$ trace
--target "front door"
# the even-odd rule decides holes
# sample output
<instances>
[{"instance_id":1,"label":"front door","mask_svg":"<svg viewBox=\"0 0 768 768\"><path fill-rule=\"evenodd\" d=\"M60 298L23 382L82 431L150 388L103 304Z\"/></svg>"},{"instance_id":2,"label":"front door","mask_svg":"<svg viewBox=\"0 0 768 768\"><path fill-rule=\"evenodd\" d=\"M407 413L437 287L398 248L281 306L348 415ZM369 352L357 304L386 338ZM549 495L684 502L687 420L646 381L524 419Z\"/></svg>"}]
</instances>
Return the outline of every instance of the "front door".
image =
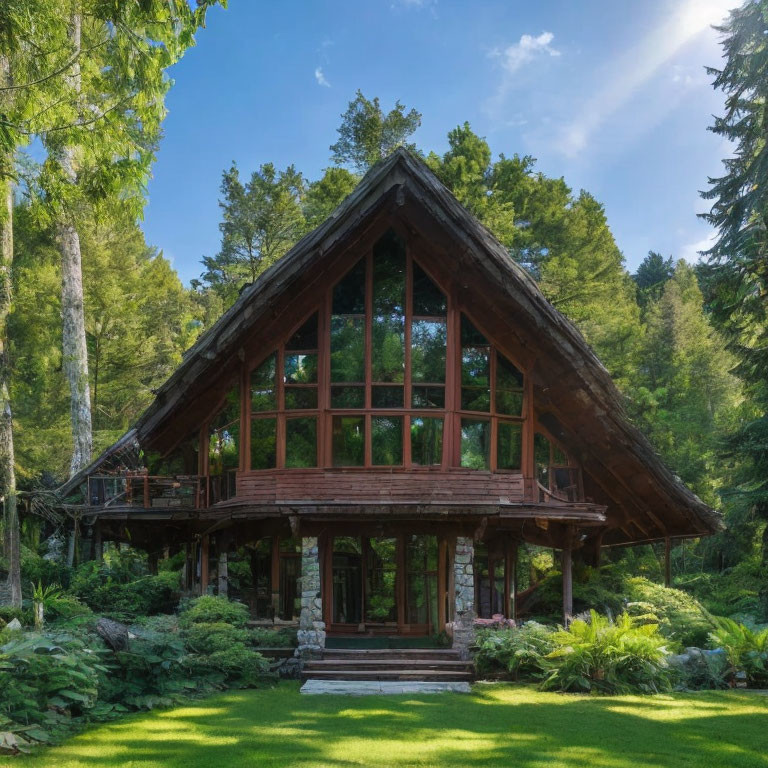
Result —
<instances>
[{"instance_id":1,"label":"front door","mask_svg":"<svg viewBox=\"0 0 768 768\"><path fill-rule=\"evenodd\" d=\"M333 537L329 543L331 562L331 590L325 590L324 599L330 599L331 631L338 633L395 634L404 632L424 635L434 633L437 623L437 539L433 536L416 536L402 535L398 537Z\"/></svg>"}]
</instances>

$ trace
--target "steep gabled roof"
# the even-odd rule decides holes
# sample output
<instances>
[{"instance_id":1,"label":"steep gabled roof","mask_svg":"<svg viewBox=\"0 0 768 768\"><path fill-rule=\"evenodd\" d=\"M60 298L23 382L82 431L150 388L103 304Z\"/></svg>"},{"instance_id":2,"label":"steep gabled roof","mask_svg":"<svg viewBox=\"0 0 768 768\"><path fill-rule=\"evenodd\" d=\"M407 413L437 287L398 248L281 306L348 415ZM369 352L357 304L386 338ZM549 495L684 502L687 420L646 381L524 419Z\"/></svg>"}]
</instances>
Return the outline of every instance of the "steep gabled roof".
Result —
<instances>
[{"instance_id":1,"label":"steep gabled roof","mask_svg":"<svg viewBox=\"0 0 768 768\"><path fill-rule=\"evenodd\" d=\"M414 207L451 240L461 266L481 273L495 302L531 337L543 360L536 368L537 406L544 406L539 418L549 431L575 447L584 466L588 487L621 510L622 525L616 524L606 543L623 543L672 537L707 535L723 527L719 515L700 500L665 466L645 436L627 419L622 398L610 376L576 327L551 305L532 278L482 224L471 215L418 157L400 148L370 170L356 188L321 226L303 238L279 261L243 290L239 298L184 356L180 366L158 391L155 399L134 425L135 435L142 445L188 406L190 392L202 382L211 382L236 358L243 339L269 317L275 304L285 296L313 263L351 239L364 222L388 206L393 209ZM89 468L68 482L61 490L70 494L89 472Z\"/></svg>"}]
</instances>

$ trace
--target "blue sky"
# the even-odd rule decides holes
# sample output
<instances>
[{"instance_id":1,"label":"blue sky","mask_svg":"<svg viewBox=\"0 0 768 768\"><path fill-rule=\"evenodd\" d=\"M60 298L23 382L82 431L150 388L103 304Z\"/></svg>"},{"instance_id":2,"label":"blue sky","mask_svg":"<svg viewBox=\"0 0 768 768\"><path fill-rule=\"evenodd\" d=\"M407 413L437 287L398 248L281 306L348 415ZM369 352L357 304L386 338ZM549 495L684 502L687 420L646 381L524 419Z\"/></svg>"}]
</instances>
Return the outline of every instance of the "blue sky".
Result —
<instances>
[{"instance_id":1,"label":"blue sky","mask_svg":"<svg viewBox=\"0 0 768 768\"><path fill-rule=\"evenodd\" d=\"M495 155L532 154L545 174L563 177L574 190L586 189L605 205L608 221L632 271L650 249L694 261L713 233L695 214L706 208L697 191L705 188L708 175L717 175L730 147L706 129L723 107L722 95L713 90L703 67L720 65L718 34L709 27L720 20L735 0L555 0L493 2L445 0L329 0L264 2L230 0L228 10L213 9L196 45L174 69L163 142L153 172L143 226L148 242L162 249L186 282L200 274L202 255L214 255L219 247L219 185L222 170L234 160L246 174L268 160L280 167L293 163L311 180L327 167L341 114L358 87L370 98L378 95L387 110L398 99L423 113L423 122L414 139L422 149L444 152L448 130L465 121L488 140Z\"/></svg>"}]
</instances>

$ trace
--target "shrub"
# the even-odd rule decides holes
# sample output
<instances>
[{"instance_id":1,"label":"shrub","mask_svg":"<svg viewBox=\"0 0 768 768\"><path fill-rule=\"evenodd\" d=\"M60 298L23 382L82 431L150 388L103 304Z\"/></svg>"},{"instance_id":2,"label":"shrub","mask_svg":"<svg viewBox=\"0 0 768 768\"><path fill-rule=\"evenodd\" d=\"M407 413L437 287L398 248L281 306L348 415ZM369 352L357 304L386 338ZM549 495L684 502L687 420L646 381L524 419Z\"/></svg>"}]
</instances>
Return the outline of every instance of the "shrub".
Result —
<instances>
[{"instance_id":1,"label":"shrub","mask_svg":"<svg viewBox=\"0 0 768 768\"><path fill-rule=\"evenodd\" d=\"M130 570L126 567L114 572L107 562L90 561L77 568L71 582L71 592L92 609L120 620L130 620L137 615L148 615L173 611L177 602L180 583L180 574L171 572L164 572L157 575L132 576ZM131 579L124 582L120 579Z\"/></svg>"},{"instance_id":2,"label":"shrub","mask_svg":"<svg viewBox=\"0 0 768 768\"><path fill-rule=\"evenodd\" d=\"M224 622L215 622L213 623L201 623L193 624L184 632L184 640L187 647L193 652L200 654L210 654L224 650L236 644L244 646L249 642L249 631Z\"/></svg>"},{"instance_id":3,"label":"shrub","mask_svg":"<svg viewBox=\"0 0 768 768\"><path fill-rule=\"evenodd\" d=\"M717 618L716 627L710 634L710 641L714 646L724 649L730 668L732 678L742 671L746 676L747 685L755 687L763 687L768 685L768 627L756 632L745 625L728 618Z\"/></svg>"},{"instance_id":4,"label":"shrub","mask_svg":"<svg viewBox=\"0 0 768 768\"><path fill-rule=\"evenodd\" d=\"M680 590L666 587L641 577L626 579L626 594L629 601L644 604L640 607L642 612L648 611L658 617L660 631L667 638L683 647L693 646L700 647L705 645L712 626L712 619L696 598Z\"/></svg>"},{"instance_id":5,"label":"shrub","mask_svg":"<svg viewBox=\"0 0 768 768\"><path fill-rule=\"evenodd\" d=\"M297 631L292 628L269 629L267 628L259 627L249 630L249 642L252 646L262 648L285 648L296 647L297 643Z\"/></svg>"},{"instance_id":6,"label":"shrub","mask_svg":"<svg viewBox=\"0 0 768 768\"><path fill-rule=\"evenodd\" d=\"M4 740L8 751L25 751L32 742L47 742L64 735L74 722L81 721L97 702L99 677L106 671L103 661L103 654L89 650L83 641L67 635L44 635L36 633L18 634L0 649L0 716L2 729L13 736Z\"/></svg>"},{"instance_id":7,"label":"shrub","mask_svg":"<svg viewBox=\"0 0 768 768\"><path fill-rule=\"evenodd\" d=\"M535 622L528 622L520 628L492 629L480 629L477 634L477 652L475 658L478 671L482 674L499 673L510 675L515 679L539 679L545 671L545 657L555 649L552 630Z\"/></svg>"},{"instance_id":8,"label":"shrub","mask_svg":"<svg viewBox=\"0 0 768 768\"><path fill-rule=\"evenodd\" d=\"M256 685L269 671L269 662L258 652L246 647L241 643L235 643L224 649L218 650L206 656L190 657L191 664L199 669L201 666L218 670L226 676L227 684L231 687L250 687Z\"/></svg>"},{"instance_id":9,"label":"shrub","mask_svg":"<svg viewBox=\"0 0 768 768\"><path fill-rule=\"evenodd\" d=\"M243 604L231 601L222 596L213 596L205 595L190 601L185 605L180 617L181 627L188 627L194 624L210 624L222 622L238 627L244 627L249 618L248 608Z\"/></svg>"},{"instance_id":10,"label":"shrub","mask_svg":"<svg viewBox=\"0 0 768 768\"><path fill-rule=\"evenodd\" d=\"M671 689L673 675L666 661L666 641L655 624L639 624L625 612L613 621L591 610L589 621L575 619L568 629L561 629L552 636L557 647L545 658L549 673L541 688L552 690L612 693L655 693Z\"/></svg>"}]
</instances>

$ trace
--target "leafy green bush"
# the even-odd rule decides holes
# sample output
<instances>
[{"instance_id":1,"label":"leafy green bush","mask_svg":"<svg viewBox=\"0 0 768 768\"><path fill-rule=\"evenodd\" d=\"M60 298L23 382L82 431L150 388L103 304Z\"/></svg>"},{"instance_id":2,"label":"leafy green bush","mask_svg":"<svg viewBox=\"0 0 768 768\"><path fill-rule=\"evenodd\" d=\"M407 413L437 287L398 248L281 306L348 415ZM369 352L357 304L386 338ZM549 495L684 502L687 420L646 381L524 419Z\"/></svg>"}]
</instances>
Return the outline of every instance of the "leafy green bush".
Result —
<instances>
[{"instance_id":1,"label":"leafy green bush","mask_svg":"<svg viewBox=\"0 0 768 768\"><path fill-rule=\"evenodd\" d=\"M213 596L205 595L190 601L185 605L180 617L180 623L182 627L188 627L194 624L211 624L221 622L227 623L237 627L244 627L249 618L248 608L243 604L231 601L222 596Z\"/></svg>"},{"instance_id":2,"label":"leafy green bush","mask_svg":"<svg viewBox=\"0 0 768 768\"><path fill-rule=\"evenodd\" d=\"M626 593L629 603L642 603L641 611L649 609L659 620L659 627L662 634L670 640L677 643L682 647L694 646L703 647L712 628L712 618L703 608L697 599L683 591L663 586L641 577L627 578L625 583Z\"/></svg>"},{"instance_id":3,"label":"leafy green bush","mask_svg":"<svg viewBox=\"0 0 768 768\"><path fill-rule=\"evenodd\" d=\"M768 628L756 632L743 624L728 618L717 618L716 627L710 634L710 641L716 647L724 649L730 668L732 679L739 672L745 672L747 684L753 687L768 687Z\"/></svg>"},{"instance_id":4,"label":"leafy green bush","mask_svg":"<svg viewBox=\"0 0 768 768\"><path fill-rule=\"evenodd\" d=\"M625 612L612 621L591 610L589 621L579 619L573 620L568 629L561 629L552 636L556 647L546 658L546 666L549 672L541 687L550 690L613 693L654 693L672 689L673 674L667 663L666 641L654 624L639 624Z\"/></svg>"},{"instance_id":5,"label":"leafy green bush","mask_svg":"<svg viewBox=\"0 0 768 768\"><path fill-rule=\"evenodd\" d=\"M245 646L249 641L249 631L224 622L192 624L184 633L184 640L188 648L193 652L200 654L210 654L225 650L230 647L237 644Z\"/></svg>"},{"instance_id":6,"label":"leafy green bush","mask_svg":"<svg viewBox=\"0 0 768 768\"><path fill-rule=\"evenodd\" d=\"M491 629L480 629L477 634L475 661L479 674L487 674L500 673L504 675L511 675L515 680L524 679L540 679L545 670L545 657L555 649L552 630L535 622L528 622L519 628Z\"/></svg>"},{"instance_id":7,"label":"leafy green bush","mask_svg":"<svg viewBox=\"0 0 768 768\"><path fill-rule=\"evenodd\" d=\"M297 643L297 630L288 627L277 629L272 629L263 627L259 627L250 630L249 635L249 641L252 646L262 648L285 648L296 647Z\"/></svg>"},{"instance_id":8,"label":"leafy green bush","mask_svg":"<svg viewBox=\"0 0 768 768\"><path fill-rule=\"evenodd\" d=\"M189 663L195 669L212 669L220 671L225 675L228 686L233 687L251 687L257 684L269 671L269 662L259 653L247 647L241 643L234 643L227 648L223 648L208 655L190 656Z\"/></svg>"},{"instance_id":9,"label":"leafy green bush","mask_svg":"<svg viewBox=\"0 0 768 768\"><path fill-rule=\"evenodd\" d=\"M130 620L135 616L172 612L177 602L180 586L180 574L172 572L164 572L157 575L132 576L130 569L124 568L114 571L107 562L89 561L78 567L72 578L70 591L92 609L120 620Z\"/></svg>"},{"instance_id":10,"label":"leafy green bush","mask_svg":"<svg viewBox=\"0 0 768 768\"><path fill-rule=\"evenodd\" d=\"M7 732L4 741L7 751L25 751L32 742L48 742L65 734L72 724L83 720L96 703L100 678L106 671L103 653L90 650L82 640L66 635L46 635L20 632L0 649L0 730Z\"/></svg>"}]
</instances>

